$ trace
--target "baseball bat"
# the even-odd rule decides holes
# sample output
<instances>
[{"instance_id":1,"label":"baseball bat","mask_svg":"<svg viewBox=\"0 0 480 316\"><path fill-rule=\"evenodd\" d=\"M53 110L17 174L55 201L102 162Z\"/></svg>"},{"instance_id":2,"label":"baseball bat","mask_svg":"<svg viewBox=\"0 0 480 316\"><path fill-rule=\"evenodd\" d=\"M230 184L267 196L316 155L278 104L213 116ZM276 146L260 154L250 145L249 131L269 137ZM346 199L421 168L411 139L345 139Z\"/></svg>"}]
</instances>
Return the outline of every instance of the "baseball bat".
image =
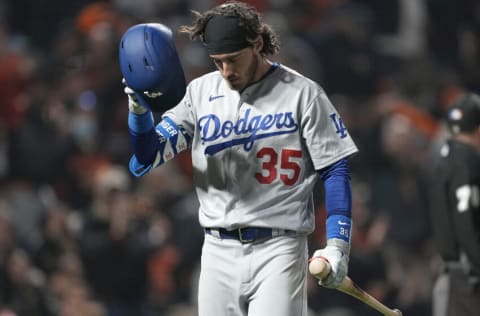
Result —
<instances>
[{"instance_id":1,"label":"baseball bat","mask_svg":"<svg viewBox=\"0 0 480 316\"><path fill-rule=\"evenodd\" d=\"M397 309L391 309L386 306L362 289L356 283L352 281L350 277L346 276L340 285L337 289L338 290L359 300L386 316L402 316L402 312ZM331 267L329 263L325 260L321 258L311 258L309 265L309 272L315 277L320 280L326 277L331 271Z\"/></svg>"}]
</instances>

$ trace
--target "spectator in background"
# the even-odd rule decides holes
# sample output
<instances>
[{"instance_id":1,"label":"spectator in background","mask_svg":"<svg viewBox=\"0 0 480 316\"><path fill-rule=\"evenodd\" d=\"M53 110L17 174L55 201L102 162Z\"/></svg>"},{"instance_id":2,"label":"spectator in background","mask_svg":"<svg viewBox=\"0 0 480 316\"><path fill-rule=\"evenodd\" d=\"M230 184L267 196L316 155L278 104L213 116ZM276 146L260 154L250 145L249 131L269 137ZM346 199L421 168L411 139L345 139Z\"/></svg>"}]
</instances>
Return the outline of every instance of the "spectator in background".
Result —
<instances>
[{"instance_id":1,"label":"spectator in background","mask_svg":"<svg viewBox=\"0 0 480 316\"><path fill-rule=\"evenodd\" d=\"M148 277L148 264L150 256L161 246L164 238L161 230L155 229L156 225L150 209L141 208L140 212L135 213L130 180L125 170L117 166L107 166L98 170L93 201L82 230L79 241L80 253L85 270L85 275L93 290L94 295L105 305L108 316L142 316L147 315L148 292L149 288Z\"/></svg>"},{"instance_id":2,"label":"spectator in background","mask_svg":"<svg viewBox=\"0 0 480 316\"><path fill-rule=\"evenodd\" d=\"M15 47L11 40L9 31L6 25L0 22L0 95L2 95L0 102L0 123L5 124L7 131L17 127L21 124L25 108L22 103L22 96L28 86L30 77L35 68L35 63L33 58L28 54Z\"/></svg>"},{"instance_id":3,"label":"spectator in background","mask_svg":"<svg viewBox=\"0 0 480 316\"><path fill-rule=\"evenodd\" d=\"M429 15L428 20L427 36L430 55L436 66L441 68L455 71L461 78L462 84L465 88L473 91L479 88L480 76L480 63L478 57L480 53L480 19L478 13L480 9L480 3L475 0L441 1L432 0L425 0L427 5Z\"/></svg>"},{"instance_id":4,"label":"spectator in background","mask_svg":"<svg viewBox=\"0 0 480 316\"><path fill-rule=\"evenodd\" d=\"M5 300L9 307L16 313L21 316L25 315L38 316L47 316L47 311L44 302L44 296L43 292L44 286L44 279L43 275L39 269L33 265L29 255L22 248L17 248L9 256L6 267L7 276L6 281L7 294Z\"/></svg>"},{"instance_id":5,"label":"spectator in background","mask_svg":"<svg viewBox=\"0 0 480 316\"><path fill-rule=\"evenodd\" d=\"M72 212L63 205L57 205L47 211L40 226L41 228L41 240L39 243L39 247L33 251L34 255L33 256L34 263L48 276L60 269L61 260L68 252L77 252L75 240L72 233L67 224L68 216Z\"/></svg>"},{"instance_id":6,"label":"spectator in background","mask_svg":"<svg viewBox=\"0 0 480 316\"><path fill-rule=\"evenodd\" d=\"M313 29L306 30L306 38L314 48L319 60L322 77L317 80L329 94L345 94L359 99L372 96L379 91L379 83L382 76L380 72L380 56L375 52L372 34L372 12L365 5L352 1L341 1L331 7L322 18L322 24Z\"/></svg>"},{"instance_id":7,"label":"spectator in background","mask_svg":"<svg viewBox=\"0 0 480 316\"><path fill-rule=\"evenodd\" d=\"M62 180L67 168L69 158L76 149L74 140L65 128L67 123L66 111L54 78L42 70L38 70L28 86L28 97L24 105L26 109L22 123L11 132L9 153L10 157L10 177L16 180L28 182L36 186L43 184L58 185Z\"/></svg>"},{"instance_id":8,"label":"spectator in background","mask_svg":"<svg viewBox=\"0 0 480 316\"><path fill-rule=\"evenodd\" d=\"M429 114L405 96L397 95L392 95L379 100L378 109L382 115L380 125L380 141L384 164L373 173L369 179L374 195L372 206L376 213L376 217L386 217L390 223L389 228L385 236L383 254L386 261L386 277L388 281L395 289L396 306L402 306L403 313L427 315L431 309L429 300L432 275L429 265L432 253L429 241L430 231L430 224L428 219L427 176L427 170L431 161L431 142L437 131L437 123Z\"/></svg>"},{"instance_id":9,"label":"spectator in background","mask_svg":"<svg viewBox=\"0 0 480 316\"><path fill-rule=\"evenodd\" d=\"M7 214L3 211L0 215L0 307L8 304L8 297L10 294L10 290L7 281L9 279L7 266L9 257L16 247L17 242L15 236L15 230L10 219ZM5 205L2 204L0 208L5 209Z\"/></svg>"}]
</instances>

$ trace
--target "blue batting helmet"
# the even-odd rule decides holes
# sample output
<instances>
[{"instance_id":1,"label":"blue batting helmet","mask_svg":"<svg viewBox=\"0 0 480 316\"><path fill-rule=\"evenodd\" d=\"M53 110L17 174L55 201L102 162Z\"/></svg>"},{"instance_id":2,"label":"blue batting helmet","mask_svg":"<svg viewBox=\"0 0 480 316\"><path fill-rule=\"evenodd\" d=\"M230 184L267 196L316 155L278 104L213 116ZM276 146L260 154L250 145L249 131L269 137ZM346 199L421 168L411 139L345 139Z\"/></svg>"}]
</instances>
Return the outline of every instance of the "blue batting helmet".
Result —
<instances>
[{"instance_id":1,"label":"blue batting helmet","mask_svg":"<svg viewBox=\"0 0 480 316\"><path fill-rule=\"evenodd\" d=\"M122 74L128 86L133 89L140 98L141 103L148 106L153 112L162 112L178 104L185 94L186 85L184 73L173 39L172 32L167 26L157 23L147 23L135 25L129 28L122 37L119 47L119 61Z\"/></svg>"}]
</instances>

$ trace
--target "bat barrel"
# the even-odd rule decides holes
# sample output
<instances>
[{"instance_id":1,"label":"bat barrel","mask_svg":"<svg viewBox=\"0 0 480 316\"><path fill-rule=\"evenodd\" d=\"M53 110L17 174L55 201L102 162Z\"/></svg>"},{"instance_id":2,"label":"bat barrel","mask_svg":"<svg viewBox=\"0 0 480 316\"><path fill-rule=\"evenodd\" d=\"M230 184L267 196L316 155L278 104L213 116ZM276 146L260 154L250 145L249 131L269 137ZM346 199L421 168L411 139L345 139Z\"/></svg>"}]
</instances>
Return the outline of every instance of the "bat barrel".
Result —
<instances>
[{"instance_id":1,"label":"bat barrel","mask_svg":"<svg viewBox=\"0 0 480 316\"><path fill-rule=\"evenodd\" d=\"M395 309L391 309L379 301L361 288L355 283L347 276L342 283L338 289L339 290L358 299L381 313L386 316L402 316L401 310Z\"/></svg>"}]
</instances>

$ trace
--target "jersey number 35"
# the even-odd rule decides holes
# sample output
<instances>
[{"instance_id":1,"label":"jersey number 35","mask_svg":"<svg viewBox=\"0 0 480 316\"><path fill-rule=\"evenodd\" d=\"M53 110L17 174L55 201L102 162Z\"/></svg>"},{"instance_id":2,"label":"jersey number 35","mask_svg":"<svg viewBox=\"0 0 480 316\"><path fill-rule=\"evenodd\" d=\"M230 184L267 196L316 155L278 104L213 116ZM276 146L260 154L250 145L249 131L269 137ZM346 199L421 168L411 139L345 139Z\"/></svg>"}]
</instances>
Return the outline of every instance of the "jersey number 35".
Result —
<instances>
[{"instance_id":1,"label":"jersey number 35","mask_svg":"<svg viewBox=\"0 0 480 316\"><path fill-rule=\"evenodd\" d=\"M255 176L259 183L265 184L269 184L276 180L279 177L282 182L286 185L292 185L296 183L300 175L301 167L299 163L294 160L302 158L302 153L300 150L288 149L282 149L279 155L274 148L268 147L264 147L257 152L256 157L262 160L262 172L257 172ZM278 160L280 155L280 161Z\"/></svg>"}]
</instances>

